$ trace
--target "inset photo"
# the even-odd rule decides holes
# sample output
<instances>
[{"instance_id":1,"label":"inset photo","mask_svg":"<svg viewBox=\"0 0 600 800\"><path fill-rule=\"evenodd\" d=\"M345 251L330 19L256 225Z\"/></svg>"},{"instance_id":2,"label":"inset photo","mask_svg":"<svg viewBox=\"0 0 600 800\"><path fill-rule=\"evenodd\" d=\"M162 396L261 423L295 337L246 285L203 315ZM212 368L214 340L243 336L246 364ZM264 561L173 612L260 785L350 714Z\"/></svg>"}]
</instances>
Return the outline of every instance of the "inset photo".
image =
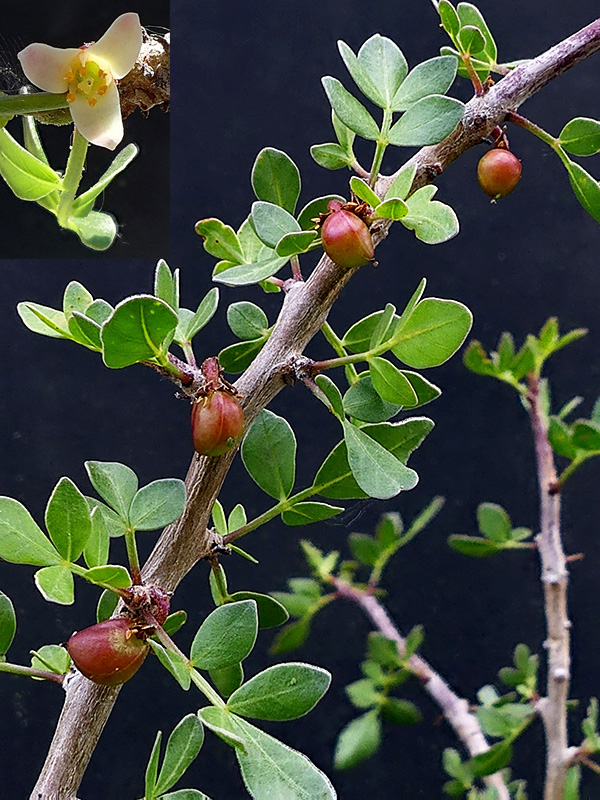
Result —
<instances>
[{"instance_id":1,"label":"inset photo","mask_svg":"<svg viewBox=\"0 0 600 800\"><path fill-rule=\"evenodd\" d=\"M10 3L3 21L3 37L0 44L0 258L160 257L169 253L169 161L170 37L168 0L124 4L121 0L109 0L98 5L72 8L72 14L59 13L53 4L37 5L31 13L23 16L21 4Z\"/></svg>"}]
</instances>

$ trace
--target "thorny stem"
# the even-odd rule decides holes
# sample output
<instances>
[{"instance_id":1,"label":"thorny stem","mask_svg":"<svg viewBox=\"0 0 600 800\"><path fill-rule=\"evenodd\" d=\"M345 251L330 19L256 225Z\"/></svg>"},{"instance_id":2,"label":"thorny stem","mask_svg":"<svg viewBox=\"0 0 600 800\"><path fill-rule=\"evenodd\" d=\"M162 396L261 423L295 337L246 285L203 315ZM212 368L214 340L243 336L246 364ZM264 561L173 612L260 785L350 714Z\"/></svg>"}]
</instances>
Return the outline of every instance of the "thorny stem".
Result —
<instances>
[{"instance_id":1,"label":"thorny stem","mask_svg":"<svg viewBox=\"0 0 600 800\"><path fill-rule=\"evenodd\" d=\"M490 749L477 719L470 711L468 701L458 696L438 673L421 656L414 654L408 659L408 667L422 683L424 689L441 709L445 718L472 757ZM338 596L348 599L360 607L380 633L397 644L400 657L405 651L405 640L384 607L371 591L357 588L338 578L333 579ZM509 793L501 773L499 772L485 778L486 783L496 789L498 800L509 800Z\"/></svg>"},{"instance_id":2,"label":"thorny stem","mask_svg":"<svg viewBox=\"0 0 600 800\"><path fill-rule=\"evenodd\" d=\"M540 400L540 377L531 377L529 386L528 407L535 446L540 502L540 531L535 540L539 550L542 572L541 577L544 592L547 638L544 644L548 654L547 696L540 699L536 705L543 721L546 737L546 771L544 800L562 800L569 763L567 721L567 704L570 680L570 622L567 612L567 598L568 574L561 539L560 516L560 489L555 468L553 452L548 437L548 424Z\"/></svg>"},{"instance_id":3,"label":"thorny stem","mask_svg":"<svg viewBox=\"0 0 600 800\"><path fill-rule=\"evenodd\" d=\"M466 106L464 116L456 131L440 144L423 148L407 163L418 167L412 191L433 181L439 170L431 168L437 164L443 170L469 148L478 144L498 125L503 123L508 111L516 109L553 79L600 49L600 18L537 57L519 66L497 83L482 98L473 98ZM236 385L244 396L244 411L248 425L285 385L282 368L303 349L324 323L332 306L355 270L340 270L324 255L306 282L298 282L285 296L282 310L269 340ZM118 695L118 689L98 686L84 679L73 679L69 685L62 712L42 771L31 795L32 800L54 796L67 800L74 798L88 763ZM208 525L210 511L234 457L234 451L221 457L192 459L186 480L187 498L186 508L178 521L164 530L143 570L143 579L173 591L186 573L201 559L210 554L215 538ZM372 232L375 245L384 239L391 224L383 221ZM377 181L377 192L382 196L394 179L395 175ZM433 679L428 682L430 692L437 682Z\"/></svg>"},{"instance_id":4,"label":"thorny stem","mask_svg":"<svg viewBox=\"0 0 600 800\"><path fill-rule=\"evenodd\" d=\"M76 127L74 130L73 140L63 180L63 190L60 195L59 205L57 211L57 221L62 227L66 226L71 213L75 196L81 180L85 164L89 143L79 132Z\"/></svg>"}]
</instances>

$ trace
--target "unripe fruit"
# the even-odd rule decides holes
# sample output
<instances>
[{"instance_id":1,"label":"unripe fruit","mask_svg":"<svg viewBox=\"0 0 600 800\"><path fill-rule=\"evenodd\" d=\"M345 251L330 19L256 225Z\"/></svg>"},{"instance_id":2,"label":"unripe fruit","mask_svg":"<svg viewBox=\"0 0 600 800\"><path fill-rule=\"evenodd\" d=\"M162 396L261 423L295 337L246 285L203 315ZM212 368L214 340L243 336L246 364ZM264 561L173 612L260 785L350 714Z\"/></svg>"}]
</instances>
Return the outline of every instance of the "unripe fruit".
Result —
<instances>
[{"instance_id":1,"label":"unripe fruit","mask_svg":"<svg viewBox=\"0 0 600 800\"><path fill-rule=\"evenodd\" d=\"M502 148L496 148L489 151L480 159L477 170L479 184L483 191L491 198L495 200L503 197L511 193L520 180L522 168L520 160L509 150Z\"/></svg>"},{"instance_id":2,"label":"unripe fruit","mask_svg":"<svg viewBox=\"0 0 600 800\"><path fill-rule=\"evenodd\" d=\"M244 424L244 418L243 411L239 403L232 394L224 391L216 391L208 395L200 398L192 406L191 420L193 441L195 450L201 455L214 456L222 455L232 449L243 434Z\"/></svg>"},{"instance_id":3,"label":"unripe fruit","mask_svg":"<svg viewBox=\"0 0 600 800\"><path fill-rule=\"evenodd\" d=\"M360 217L350 211L344 209L339 201L331 201L328 206L332 213L324 220L321 231L322 245L328 256L338 265L345 268L353 268L362 266L372 260L374 256L374 247L368 227Z\"/></svg>"},{"instance_id":4,"label":"unripe fruit","mask_svg":"<svg viewBox=\"0 0 600 800\"><path fill-rule=\"evenodd\" d=\"M149 650L149 645L135 634L130 620L123 618L114 618L99 623L73 634L67 643L67 649L76 667L90 680L98 684L113 686L121 684L130 679L142 664Z\"/></svg>"}]
</instances>

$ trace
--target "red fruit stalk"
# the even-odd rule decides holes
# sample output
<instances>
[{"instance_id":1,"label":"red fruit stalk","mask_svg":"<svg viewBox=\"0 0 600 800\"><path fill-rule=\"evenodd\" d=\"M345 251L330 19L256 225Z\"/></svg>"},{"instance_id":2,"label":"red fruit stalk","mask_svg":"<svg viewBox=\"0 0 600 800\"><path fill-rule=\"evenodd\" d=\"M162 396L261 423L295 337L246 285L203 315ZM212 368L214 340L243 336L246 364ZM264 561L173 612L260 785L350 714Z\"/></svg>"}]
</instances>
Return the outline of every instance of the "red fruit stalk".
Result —
<instances>
[{"instance_id":1,"label":"red fruit stalk","mask_svg":"<svg viewBox=\"0 0 600 800\"><path fill-rule=\"evenodd\" d=\"M205 396L201 396L193 405L191 416L192 435L195 450L201 455L214 456L222 455L232 449L237 443L243 433L244 425L244 417L242 408L233 395L225 391L216 391Z\"/></svg>"},{"instance_id":2,"label":"red fruit stalk","mask_svg":"<svg viewBox=\"0 0 600 800\"><path fill-rule=\"evenodd\" d=\"M345 209L339 201L330 201L328 207L332 213L324 220L321 231L322 245L328 256L338 265L345 268L352 268L359 267L374 259L374 247L368 227L359 216Z\"/></svg>"},{"instance_id":3,"label":"red fruit stalk","mask_svg":"<svg viewBox=\"0 0 600 800\"><path fill-rule=\"evenodd\" d=\"M73 634L67 643L67 649L76 667L90 680L98 684L113 686L121 684L130 679L142 664L149 650L149 645L136 635L136 630L131 621L125 618L115 618L104 621Z\"/></svg>"},{"instance_id":4,"label":"red fruit stalk","mask_svg":"<svg viewBox=\"0 0 600 800\"><path fill-rule=\"evenodd\" d=\"M520 179L522 168L520 160L509 150L502 148L496 148L489 151L480 159L477 170L479 185L488 196L494 200L504 197L514 190Z\"/></svg>"}]
</instances>

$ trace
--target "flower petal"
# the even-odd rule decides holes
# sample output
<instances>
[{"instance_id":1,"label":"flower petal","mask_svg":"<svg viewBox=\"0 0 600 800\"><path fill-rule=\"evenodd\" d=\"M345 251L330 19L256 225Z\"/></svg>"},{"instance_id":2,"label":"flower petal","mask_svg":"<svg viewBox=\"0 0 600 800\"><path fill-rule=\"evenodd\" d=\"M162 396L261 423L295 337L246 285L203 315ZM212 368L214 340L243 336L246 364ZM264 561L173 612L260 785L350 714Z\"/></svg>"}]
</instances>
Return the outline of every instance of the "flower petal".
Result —
<instances>
[{"instance_id":1,"label":"flower petal","mask_svg":"<svg viewBox=\"0 0 600 800\"><path fill-rule=\"evenodd\" d=\"M79 52L78 48L57 48L41 43L32 43L18 53L18 57L26 77L36 86L45 91L53 93L63 93L67 91L67 83L66 74L69 70L71 61Z\"/></svg>"},{"instance_id":2,"label":"flower petal","mask_svg":"<svg viewBox=\"0 0 600 800\"><path fill-rule=\"evenodd\" d=\"M103 96L97 98L97 102L94 106L90 106L86 98L78 93L70 107L71 113L75 126L84 138L91 143L113 151L123 137L124 133L119 94L116 85L112 82Z\"/></svg>"},{"instance_id":3,"label":"flower petal","mask_svg":"<svg viewBox=\"0 0 600 800\"><path fill-rule=\"evenodd\" d=\"M138 56L142 43L142 27L137 13L129 12L118 17L111 25L104 35L86 50L90 58L98 57L109 65L113 77L119 79L125 76L132 68Z\"/></svg>"}]
</instances>

